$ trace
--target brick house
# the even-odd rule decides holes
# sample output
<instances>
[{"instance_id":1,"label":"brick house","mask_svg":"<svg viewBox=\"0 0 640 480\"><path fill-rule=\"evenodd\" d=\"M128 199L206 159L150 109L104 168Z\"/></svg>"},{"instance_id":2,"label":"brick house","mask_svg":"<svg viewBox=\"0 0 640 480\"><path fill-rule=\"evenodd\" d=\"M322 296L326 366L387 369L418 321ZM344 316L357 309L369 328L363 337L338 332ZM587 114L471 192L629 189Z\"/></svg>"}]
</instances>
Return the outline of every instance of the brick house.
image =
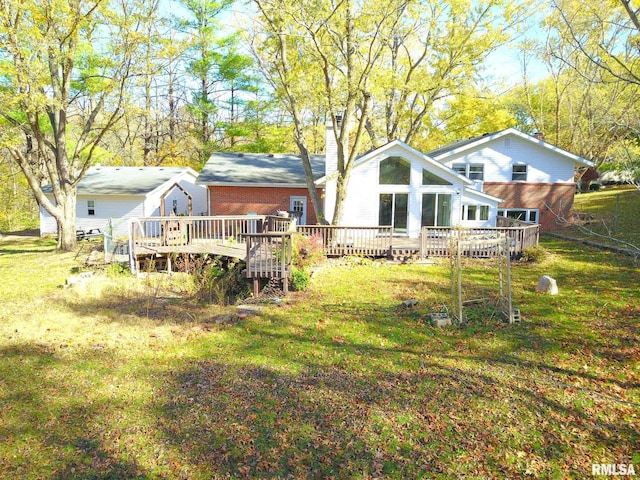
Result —
<instances>
[{"instance_id":1,"label":"brick house","mask_svg":"<svg viewBox=\"0 0 640 480\"><path fill-rule=\"evenodd\" d=\"M209 158L195 183L207 186L208 193L207 200L210 215L237 215L258 214L263 215L274 214L278 211L298 212L300 224L317 224L317 217L308 192L303 168L300 156L284 154L222 153L215 153ZM324 175L325 155L312 155L311 161L315 179Z\"/></svg>"},{"instance_id":2,"label":"brick house","mask_svg":"<svg viewBox=\"0 0 640 480\"><path fill-rule=\"evenodd\" d=\"M477 183L484 192L502 199L498 207L498 215L505 216L540 224L541 230L551 230L557 227L559 215L567 218L572 208L575 191L575 172L577 168L592 167L592 162L545 142L540 134L530 136L510 127L509 129L453 143L426 154Z\"/></svg>"}]
</instances>

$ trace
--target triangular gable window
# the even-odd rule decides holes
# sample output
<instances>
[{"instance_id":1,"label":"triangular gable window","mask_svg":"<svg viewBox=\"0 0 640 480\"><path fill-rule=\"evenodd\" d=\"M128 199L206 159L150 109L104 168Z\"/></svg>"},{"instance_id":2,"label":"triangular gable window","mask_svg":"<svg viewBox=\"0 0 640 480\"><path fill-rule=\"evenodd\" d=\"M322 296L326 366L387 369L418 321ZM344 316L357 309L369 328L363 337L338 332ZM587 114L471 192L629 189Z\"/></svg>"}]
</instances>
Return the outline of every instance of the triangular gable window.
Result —
<instances>
[{"instance_id":1,"label":"triangular gable window","mask_svg":"<svg viewBox=\"0 0 640 480\"><path fill-rule=\"evenodd\" d=\"M431 172L425 169L423 169L422 181L422 185L452 185L451 183L437 176Z\"/></svg>"},{"instance_id":2,"label":"triangular gable window","mask_svg":"<svg viewBox=\"0 0 640 480\"><path fill-rule=\"evenodd\" d=\"M384 185L410 185L410 177L411 167L410 162L400 157L388 157L380 162L379 177L379 184Z\"/></svg>"}]
</instances>

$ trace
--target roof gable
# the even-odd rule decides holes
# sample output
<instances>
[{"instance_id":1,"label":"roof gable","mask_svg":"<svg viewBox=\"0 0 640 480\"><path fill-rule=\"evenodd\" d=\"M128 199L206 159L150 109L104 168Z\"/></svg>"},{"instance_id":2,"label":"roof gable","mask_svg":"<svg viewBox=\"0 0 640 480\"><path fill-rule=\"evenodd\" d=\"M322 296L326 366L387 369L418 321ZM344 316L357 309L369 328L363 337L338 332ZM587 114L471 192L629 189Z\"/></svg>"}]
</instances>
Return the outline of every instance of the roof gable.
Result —
<instances>
[{"instance_id":1,"label":"roof gable","mask_svg":"<svg viewBox=\"0 0 640 480\"><path fill-rule=\"evenodd\" d=\"M457 173L448 167L410 146L399 140L394 140L376 149L370 151L358 157L354 163L353 168L354 170L367 163L375 159L379 159L387 155L396 156L403 154L409 158L418 159L426 170L441 178L458 182L469 185L474 184L471 180ZM333 175L320 178L316 182L316 184L322 184L329 180Z\"/></svg>"},{"instance_id":2,"label":"roof gable","mask_svg":"<svg viewBox=\"0 0 640 480\"><path fill-rule=\"evenodd\" d=\"M475 149L479 147L495 141L506 136L512 135L537 145L542 148L555 153L566 159L571 161L575 164L579 164L585 166L594 166L593 162L590 161L530 135L521 132L513 128L509 128L504 130L455 142L431 151L426 154L442 162L452 157Z\"/></svg>"}]
</instances>

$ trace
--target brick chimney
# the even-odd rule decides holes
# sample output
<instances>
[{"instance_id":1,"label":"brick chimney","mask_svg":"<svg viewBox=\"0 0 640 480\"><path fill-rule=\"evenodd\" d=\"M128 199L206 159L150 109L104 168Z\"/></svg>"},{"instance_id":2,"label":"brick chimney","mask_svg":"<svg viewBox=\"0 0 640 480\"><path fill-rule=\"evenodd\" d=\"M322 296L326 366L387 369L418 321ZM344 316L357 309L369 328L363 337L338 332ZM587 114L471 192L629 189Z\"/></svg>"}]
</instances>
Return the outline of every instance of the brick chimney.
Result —
<instances>
[{"instance_id":1,"label":"brick chimney","mask_svg":"<svg viewBox=\"0 0 640 480\"><path fill-rule=\"evenodd\" d=\"M544 134L541 132L538 131L533 134L533 136L537 139L543 141L544 141Z\"/></svg>"}]
</instances>

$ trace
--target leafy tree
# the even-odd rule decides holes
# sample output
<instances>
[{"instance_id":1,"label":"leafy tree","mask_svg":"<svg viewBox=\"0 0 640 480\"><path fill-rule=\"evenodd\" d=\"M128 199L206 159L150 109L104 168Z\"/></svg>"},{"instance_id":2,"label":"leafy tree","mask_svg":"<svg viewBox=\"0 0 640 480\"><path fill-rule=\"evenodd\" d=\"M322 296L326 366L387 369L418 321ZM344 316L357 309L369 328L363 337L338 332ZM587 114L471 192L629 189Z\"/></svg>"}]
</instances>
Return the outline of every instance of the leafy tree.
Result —
<instances>
[{"instance_id":1,"label":"leafy tree","mask_svg":"<svg viewBox=\"0 0 640 480\"><path fill-rule=\"evenodd\" d=\"M23 229L37 227L38 221L38 210L31 191L24 177L13 160L4 155L0 155L0 203L2 207L0 210L0 232L11 232Z\"/></svg>"},{"instance_id":2,"label":"leafy tree","mask_svg":"<svg viewBox=\"0 0 640 480\"><path fill-rule=\"evenodd\" d=\"M0 115L4 121L1 140L25 176L39 204L55 218L58 228L58 249L69 250L75 246L76 186L90 165L95 151L104 135L121 118L125 90L135 64L136 48L141 40L136 31L136 5L125 2L117 4L106 0L81 1L77 0L18 1L2 0L0 12ZM54 200L50 202L43 190L43 182L50 185Z\"/></svg>"},{"instance_id":3,"label":"leafy tree","mask_svg":"<svg viewBox=\"0 0 640 480\"><path fill-rule=\"evenodd\" d=\"M561 6L558 2L544 20L545 42L538 45L526 44L527 52L535 52L546 68L549 76L534 84L529 83L525 70L524 84L514 90L510 98L511 107L518 118L520 128L531 133L535 131L543 132L548 141L595 162L597 167L616 161L640 119L636 107L640 92L640 85L621 79L621 71L613 72L612 68L604 68L602 61L594 61L596 55L604 61L603 52L619 50L616 44L621 40L621 29L607 23L602 15L611 20L622 21L623 17L621 8L617 11L596 9L590 4L565 1ZM589 188L589 181L584 181L583 188Z\"/></svg>"},{"instance_id":4,"label":"leafy tree","mask_svg":"<svg viewBox=\"0 0 640 480\"><path fill-rule=\"evenodd\" d=\"M181 28L188 38L189 48L187 52L188 58L187 73L197 82L197 88L192 91L192 100L189 106L197 120L197 136L202 145L201 164L205 161L212 149L213 131L212 120L217 112L217 105L212 97L214 88L217 81L216 72L218 65L217 49L219 45L220 31L216 17L230 5L233 0L182 0L182 4L187 10L189 17L180 22Z\"/></svg>"},{"instance_id":5,"label":"leafy tree","mask_svg":"<svg viewBox=\"0 0 640 480\"><path fill-rule=\"evenodd\" d=\"M443 0L427 4L410 0L328 1L299 1L292 5L280 0L254 0L260 13L260 35L254 36L254 50L268 79L292 117L295 141L300 151L314 208L320 213L322 207L316 194L310 168L308 138L313 131L315 114L327 114L336 136L338 162L336 207L332 222L337 223L341 216L348 178L356 156L364 149L398 138L408 143L419 143L440 127L439 110L444 102L455 97L460 99L479 72L483 57L508 39L508 30L519 20L525 5L499 0L472 2L464 0Z\"/></svg>"}]
</instances>

